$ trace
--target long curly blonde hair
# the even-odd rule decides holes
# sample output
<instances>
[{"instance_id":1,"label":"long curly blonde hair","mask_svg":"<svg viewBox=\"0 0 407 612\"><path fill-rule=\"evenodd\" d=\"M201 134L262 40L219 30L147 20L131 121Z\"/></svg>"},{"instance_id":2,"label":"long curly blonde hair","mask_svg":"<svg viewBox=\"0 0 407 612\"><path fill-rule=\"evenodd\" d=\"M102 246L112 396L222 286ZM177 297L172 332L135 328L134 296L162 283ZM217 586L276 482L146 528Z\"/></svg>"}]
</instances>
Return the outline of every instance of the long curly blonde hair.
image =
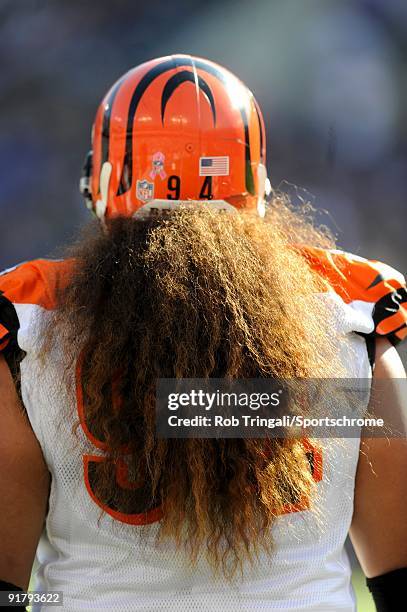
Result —
<instances>
[{"instance_id":1,"label":"long curly blonde hair","mask_svg":"<svg viewBox=\"0 0 407 612\"><path fill-rule=\"evenodd\" d=\"M202 550L215 570L230 578L262 549L272 550L271 526L287 505L309 493L313 480L301 441L293 439L217 439L157 439L155 432L155 387L158 378L199 378L314 377L335 375L337 356L331 338L329 314L315 294L326 289L322 281L312 270L293 243L304 242L318 246L332 246L333 241L325 231L315 228L305 214L295 211L280 198L274 199L264 220L249 214L225 214L202 208L180 209L161 217L142 219L118 218L108 222L106 232L97 224L91 226L69 253L74 262L68 286L59 294L59 307L51 327L69 347L79 342L83 357L82 381L86 424L107 445L106 458L95 473L95 488L100 499L125 513L161 507L159 538L171 538L184 547L193 562ZM116 481L116 463L123 460L124 446L128 471L140 485L139 489L119 487ZM112 407L112 380L121 399Z\"/></svg>"}]
</instances>

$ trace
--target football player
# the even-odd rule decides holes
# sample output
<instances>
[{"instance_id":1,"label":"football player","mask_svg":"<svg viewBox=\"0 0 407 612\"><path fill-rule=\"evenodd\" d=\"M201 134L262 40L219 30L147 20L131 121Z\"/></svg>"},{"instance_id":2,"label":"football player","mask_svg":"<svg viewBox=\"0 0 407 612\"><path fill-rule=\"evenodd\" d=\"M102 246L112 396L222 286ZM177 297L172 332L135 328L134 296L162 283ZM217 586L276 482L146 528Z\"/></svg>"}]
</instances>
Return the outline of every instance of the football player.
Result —
<instances>
[{"instance_id":1,"label":"football player","mask_svg":"<svg viewBox=\"0 0 407 612\"><path fill-rule=\"evenodd\" d=\"M92 131L92 142L80 188L96 219L62 261L38 260L24 263L0 275L0 451L1 537L0 576L2 591L27 590L35 554L38 562L32 586L38 592L63 591L65 610L197 610L269 610L333 612L356 610L344 544L349 532L380 612L401 609L397 603L407 578L407 452L404 438L372 438L361 443L360 436L339 439L271 438L158 438L155 429L155 397L157 379L352 378L386 382L386 387L371 385L371 401L401 415L406 406L395 382L406 375L394 346L407 335L406 291L403 276L387 265L338 251L329 235L314 226L306 214L271 192L266 172L264 123L253 94L229 71L210 61L184 54L152 60L129 71L113 85L99 106ZM44 604L34 600L34 611Z\"/></svg>"}]
</instances>

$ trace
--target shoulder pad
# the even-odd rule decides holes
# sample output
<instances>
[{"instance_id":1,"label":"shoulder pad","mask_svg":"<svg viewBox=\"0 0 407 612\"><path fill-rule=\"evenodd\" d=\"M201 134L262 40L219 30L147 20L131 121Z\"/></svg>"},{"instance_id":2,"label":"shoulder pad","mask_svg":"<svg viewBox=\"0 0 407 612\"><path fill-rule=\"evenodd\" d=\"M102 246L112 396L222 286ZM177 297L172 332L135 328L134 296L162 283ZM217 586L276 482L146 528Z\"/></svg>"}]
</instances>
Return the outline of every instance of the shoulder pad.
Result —
<instances>
[{"instance_id":1,"label":"shoulder pad","mask_svg":"<svg viewBox=\"0 0 407 612\"><path fill-rule=\"evenodd\" d=\"M12 340L16 339L19 323L15 307L18 304L30 304L39 306L51 311L55 306L57 292L66 282L70 262L62 260L35 260L26 262L0 273L0 350L4 350Z\"/></svg>"}]
</instances>

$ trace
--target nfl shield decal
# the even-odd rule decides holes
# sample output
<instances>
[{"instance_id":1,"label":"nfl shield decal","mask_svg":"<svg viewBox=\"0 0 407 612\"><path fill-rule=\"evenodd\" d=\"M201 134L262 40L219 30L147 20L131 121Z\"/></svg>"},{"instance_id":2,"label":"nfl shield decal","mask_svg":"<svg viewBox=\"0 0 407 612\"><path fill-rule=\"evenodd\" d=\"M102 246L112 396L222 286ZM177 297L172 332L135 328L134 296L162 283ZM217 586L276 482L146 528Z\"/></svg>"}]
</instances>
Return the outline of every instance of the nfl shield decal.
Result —
<instances>
[{"instance_id":1,"label":"nfl shield decal","mask_svg":"<svg viewBox=\"0 0 407 612\"><path fill-rule=\"evenodd\" d=\"M154 184L144 179L145 180L137 180L136 187L136 195L137 199L142 200L140 201L146 202L154 198Z\"/></svg>"}]
</instances>

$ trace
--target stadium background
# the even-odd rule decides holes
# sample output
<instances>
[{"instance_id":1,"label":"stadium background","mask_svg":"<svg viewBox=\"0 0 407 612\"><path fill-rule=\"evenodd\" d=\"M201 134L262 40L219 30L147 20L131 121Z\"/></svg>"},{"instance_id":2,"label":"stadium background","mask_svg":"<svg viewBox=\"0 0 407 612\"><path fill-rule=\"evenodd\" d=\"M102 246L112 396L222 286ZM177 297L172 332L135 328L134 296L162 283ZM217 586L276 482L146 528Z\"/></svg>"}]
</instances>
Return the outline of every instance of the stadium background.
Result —
<instances>
[{"instance_id":1,"label":"stadium background","mask_svg":"<svg viewBox=\"0 0 407 612\"><path fill-rule=\"evenodd\" d=\"M213 0L155 0L151 2L128 0L0 0L0 210L1 216L0 269L24 260L49 255L68 241L89 217L77 189L82 160L90 145L90 128L96 107L108 87L128 68L153 57L178 52L201 55L225 65L240 76L254 92L264 112L268 135L268 166L273 186L289 191L293 198L308 199L324 211L317 216L337 233L340 246L360 255L383 260L405 273L407 269L405 238L407 175L407 3L403 0ZM363 612L371 610L367 597L358 607ZM356 572L356 582L364 582Z\"/></svg>"}]
</instances>

